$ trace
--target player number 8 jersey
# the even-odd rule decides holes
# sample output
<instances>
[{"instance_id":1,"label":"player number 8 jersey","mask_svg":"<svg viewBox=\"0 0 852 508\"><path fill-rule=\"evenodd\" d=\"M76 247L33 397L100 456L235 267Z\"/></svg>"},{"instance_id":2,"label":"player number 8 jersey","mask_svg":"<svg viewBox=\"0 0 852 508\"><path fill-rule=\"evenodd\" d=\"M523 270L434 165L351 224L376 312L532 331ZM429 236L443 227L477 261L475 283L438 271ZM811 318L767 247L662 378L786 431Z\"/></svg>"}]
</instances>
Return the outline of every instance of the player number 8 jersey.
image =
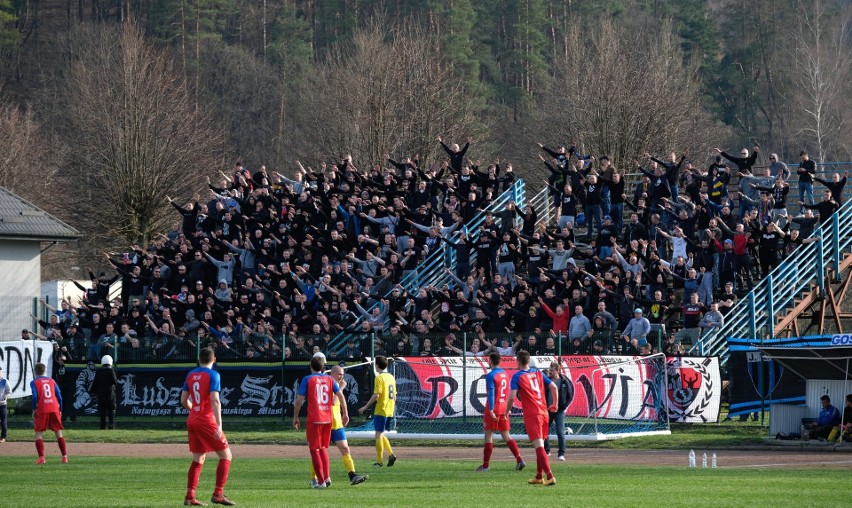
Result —
<instances>
[{"instance_id":1,"label":"player number 8 jersey","mask_svg":"<svg viewBox=\"0 0 852 508\"><path fill-rule=\"evenodd\" d=\"M396 385L394 377L390 373L382 372L376 376L374 384L374 393L379 395L377 399L374 414L379 416L394 417L396 393Z\"/></svg>"}]
</instances>

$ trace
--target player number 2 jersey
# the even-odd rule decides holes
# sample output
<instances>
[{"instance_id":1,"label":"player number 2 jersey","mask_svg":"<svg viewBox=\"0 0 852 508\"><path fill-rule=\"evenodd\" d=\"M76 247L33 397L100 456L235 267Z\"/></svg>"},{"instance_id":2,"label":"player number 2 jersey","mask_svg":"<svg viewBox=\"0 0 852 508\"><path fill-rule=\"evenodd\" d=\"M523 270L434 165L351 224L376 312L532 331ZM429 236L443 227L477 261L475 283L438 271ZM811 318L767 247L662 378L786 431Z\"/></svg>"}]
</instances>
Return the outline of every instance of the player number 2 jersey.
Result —
<instances>
[{"instance_id":1,"label":"player number 2 jersey","mask_svg":"<svg viewBox=\"0 0 852 508\"><path fill-rule=\"evenodd\" d=\"M339 392L339 386L332 377L326 374L314 373L306 377L302 378L298 392L298 395L305 397L307 401L308 409L307 419L309 423L320 424L332 423L332 405L335 398L333 395Z\"/></svg>"},{"instance_id":2,"label":"player number 2 jersey","mask_svg":"<svg viewBox=\"0 0 852 508\"><path fill-rule=\"evenodd\" d=\"M546 400L546 390L552 381L540 371L532 369L532 370L519 371L514 374L511 381L511 390L518 390L518 397L521 402L524 416L542 415L547 416L548 412Z\"/></svg>"},{"instance_id":3,"label":"player number 2 jersey","mask_svg":"<svg viewBox=\"0 0 852 508\"><path fill-rule=\"evenodd\" d=\"M188 392L192 404L192 408L189 414L188 421L208 419L213 419L212 407L210 403L210 396L211 392L220 392L220 377L219 373L207 368L201 367L194 370L189 373L182 389Z\"/></svg>"},{"instance_id":4,"label":"player number 2 jersey","mask_svg":"<svg viewBox=\"0 0 852 508\"><path fill-rule=\"evenodd\" d=\"M499 368L495 368L486 375L486 384L487 392L486 411L491 408L498 417L506 413L506 408L509 391L509 380L505 371Z\"/></svg>"}]
</instances>

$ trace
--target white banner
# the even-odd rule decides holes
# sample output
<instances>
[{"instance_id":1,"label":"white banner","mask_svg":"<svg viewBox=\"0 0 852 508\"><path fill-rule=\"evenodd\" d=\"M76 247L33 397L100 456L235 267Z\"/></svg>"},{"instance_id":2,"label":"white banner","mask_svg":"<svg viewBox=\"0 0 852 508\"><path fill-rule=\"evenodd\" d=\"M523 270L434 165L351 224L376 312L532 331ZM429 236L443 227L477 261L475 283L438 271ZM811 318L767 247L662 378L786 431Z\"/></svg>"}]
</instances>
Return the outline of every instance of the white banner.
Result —
<instances>
[{"instance_id":1,"label":"white banner","mask_svg":"<svg viewBox=\"0 0 852 508\"><path fill-rule=\"evenodd\" d=\"M569 417L585 417L593 413L599 418L623 420L654 421L665 407L671 422L705 423L718 421L721 398L721 384L718 357L683 357L666 359L666 372L662 372L662 361L658 358L646 359L640 357L574 355L561 357L534 357L538 368L547 369L552 361L559 360L564 374L574 385L573 397L566 411ZM398 395L396 409L398 416L431 419L477 415L481 415L485 407L485 376L489 370L486 358L436 357L396 358L393 374L396 378ZM517 368L514 357L504 357L501 366L511 378ZM520 403L515 408L520 413Z\"/></svg>"},{"instance_id":2,"label":"white banner","mask_svg":"<svg viewBox=\"0 0 852 508\"><path fill-rule=\"evenodd\" d=\"M51 377L53 365L53 342L37 340L35 341L10 341L0 342L0 365L3 369L4 376L8 381L12 391L10 398L14 399L31 395L30 388L30 383L34 378L33 370L36 363L43 363L47 366L46 375Z\"/></svg>"}]
</instances>

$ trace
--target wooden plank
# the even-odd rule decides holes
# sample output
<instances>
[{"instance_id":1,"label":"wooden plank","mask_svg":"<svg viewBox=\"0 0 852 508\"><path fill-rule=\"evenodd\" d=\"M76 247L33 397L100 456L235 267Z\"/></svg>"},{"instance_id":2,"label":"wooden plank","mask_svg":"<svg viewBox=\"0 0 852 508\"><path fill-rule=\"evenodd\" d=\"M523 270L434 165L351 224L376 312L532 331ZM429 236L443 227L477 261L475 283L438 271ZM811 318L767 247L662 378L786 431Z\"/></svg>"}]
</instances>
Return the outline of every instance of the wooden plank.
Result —
<instances>
[{"instance_id":1,"label":"wooden plank","mask_svg":"<svg viewBox=\"0 0 852 508\"><path fill-rule=\"evenodd\" d=\"M835 324L837 329L837 333L843 334L842 326L840 320L839 313L840 315L840 310L836 300L835 299L833 292L829 291L829 302L831 306L833 312Z\"/></svg>"},{"instance_id":2,"label":"wooden plank","mask_svg":"<svg viewBox=\"0 0 852 508\"><path fill-rule=\"evenodd\" d=\"M850 286L850 281L852 281L852 271L848 271L846 275L845 279L841 285L840 289L838 293L838 298L837 296L838 301L845 301L846 294ZM846 259L852 259L852 256L850 256Z\"/></svg>"},{"instance_id":3,"label":"wooden plank","mask_svg":"<svg viewBox=\"0 0 852 508\"><path fill-rule=\"evenodd\" d=\"M813 289L801 301L801 302L788 312L786 316L782 319L779 322L775 327L774 332L777 335L780 331L789 326L798 318L801 313L807 309L816 301L818 289Z\"/></svg>"},{"instance_id":4,"label":"wooden plank","mask_svg":"<svg viewBox=\"0 0 852 508\"><path fill-rule=\"evenodd\" d=\"M811 291L796 304L774 328L774 335L779 337L781 332L788 328L792 329L795 336L799 336L797 321L807 309L819 300L819 286L815 285L811 285ZM848 270L852 265L852 254L847 254L842 261L840 265L841 272L846 272L846 276L836 296L831 289L831 276L826 278L829 282L826 286L831 302L844 301L846 293L852 280L852 270ZM825 301L818 313L820 335L824 330L825 306ZM832 303L832 307L835 308L835 320L838 321L840 316L836 303ZM811 315L812 319L817 315Z\"/></svg>"}]
</instances>

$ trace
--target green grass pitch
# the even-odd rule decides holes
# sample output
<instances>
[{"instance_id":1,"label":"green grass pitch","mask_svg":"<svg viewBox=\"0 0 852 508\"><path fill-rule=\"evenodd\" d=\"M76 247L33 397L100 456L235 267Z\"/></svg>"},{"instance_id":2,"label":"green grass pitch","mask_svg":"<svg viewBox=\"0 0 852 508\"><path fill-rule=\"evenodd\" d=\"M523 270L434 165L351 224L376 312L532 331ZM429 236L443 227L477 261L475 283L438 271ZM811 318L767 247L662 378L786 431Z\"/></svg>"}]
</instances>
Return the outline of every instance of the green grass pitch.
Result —
<instances>
[{"instance_id":1,"label":"green grass pitch","mask_svg":"<svg viewBox=\"0 0 852 508\"><path fill-rule=\"evenodd\" d=\"M331 449L333 488L322 490L309 489L307 479L308 459L234 459L226 494L240 506L321 506L330 507L370 506L436 506L449 507L490 506L655 507L659 506L718 507L730 506L817 507L849 506L848 468L741 468L697 469L645 466L580 466L553 464L558 483L555 487L529 486L526 482L534 473L534 463L517 473L509 461L493 462L490 473L474 473L475 461L400 460L393 468L372 469L362 459L359 472L371 475L366 484L350 487L336 451ZM108 457L73 457L69 465L60 464L58 456L48 454L47 466L35 466L33 457L1 457L0 462L0 505L5 508L43 506L82 507L114 506L141 507L182 506L189 459L155 459ZM216 464L215 456L209 456L199 485L198 498L208 503L212 490Z\"/></svg>"}]
</instances>

